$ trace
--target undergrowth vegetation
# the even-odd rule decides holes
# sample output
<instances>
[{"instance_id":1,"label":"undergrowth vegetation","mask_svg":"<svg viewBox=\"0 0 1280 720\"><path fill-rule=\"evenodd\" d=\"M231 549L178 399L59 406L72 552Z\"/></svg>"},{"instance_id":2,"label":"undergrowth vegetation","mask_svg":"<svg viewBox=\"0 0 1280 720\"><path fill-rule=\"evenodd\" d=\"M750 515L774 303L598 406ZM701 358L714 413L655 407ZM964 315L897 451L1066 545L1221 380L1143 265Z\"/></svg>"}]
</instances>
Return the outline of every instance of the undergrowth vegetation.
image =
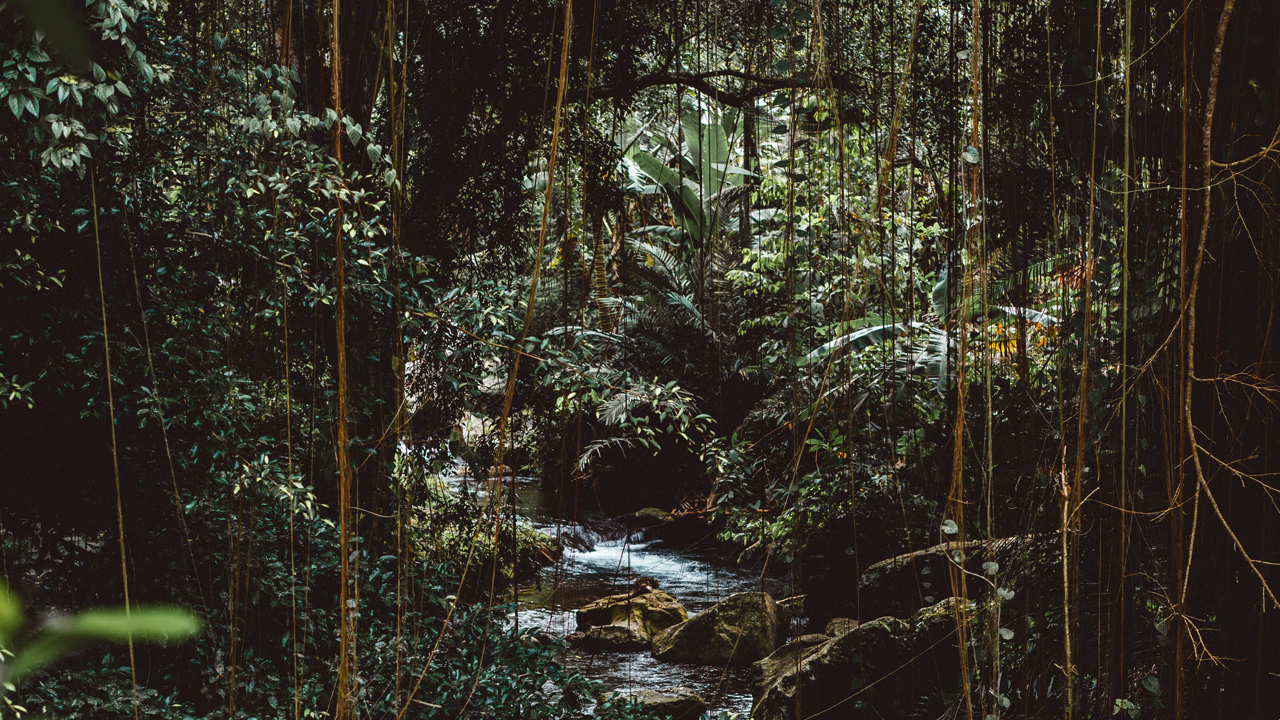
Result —
<instances>
[{"instance_id":1,"label":"undergrowth vegetation","mask_svg":"<svg viewBox=\"0 0 1280 720\"><path fill-rule=\"evenodd\" d=\"M874 563L948 542L948 578L917 576L916 594L944 604L960 647L954 677L897 704L902 717L1259 716L1278 695L1275 504L1277 190L1280 84L1269 49L1278 9L1260 1L1031 3L746 0L722 3L513 1L361 3L0 0L0 574L0 679L6 715L67 717L394 718L639 716L637 707L596 705L597 683L566 669L563 642L515 626L506 593L560 557L558 543L516 517L512 471L534 476L567 507L695 520L729 558L762 563L805 596L811 622L865 613L855 579ZM89 644L119 636L88 632L27 673L20 653L66 631L88 609L182 608L205 628L185 643ZM1033 548L1015 562L966 562L1011 544Z\"/></svg>"}]
</instances>

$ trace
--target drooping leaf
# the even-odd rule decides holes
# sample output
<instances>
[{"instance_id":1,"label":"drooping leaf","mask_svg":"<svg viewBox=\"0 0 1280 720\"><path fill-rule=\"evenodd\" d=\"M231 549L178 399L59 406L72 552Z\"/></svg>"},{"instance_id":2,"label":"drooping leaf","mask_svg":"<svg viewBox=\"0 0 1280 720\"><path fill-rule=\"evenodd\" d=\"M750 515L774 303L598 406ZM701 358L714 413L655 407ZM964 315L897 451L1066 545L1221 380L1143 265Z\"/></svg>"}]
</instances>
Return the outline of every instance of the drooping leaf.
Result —
<instances>
[{"instance_id":1,"label":"drooping leaf","mask_svg":"<svg viewBox=\"0 0 1280 720\"><path fill-rule=\"evenodd\" d=\"M690 233L692 241L699 245L703 239L702 231L706 224L701 202L697 192L698 186L692 183L686 184L681 176L651 155L640 151L636 151L630 156L642 173L654 181L666 196L681 227Z\"/></svg>"},{"instance_id":2,"label":"drooping leaf","mask_svg":"<svg viewBox=\"0 0 1280 720\"><path fill-rule=\"evenodd\" d=\"M1047 325L1055 325L1059 322L1056 317L1034 309L1008 306L998 306L991 309L997 310L1007 315L1015 317L1025 317L1029 322Z\"/></svg>"},{"instance_id":3,"label":"drooping leaf","mask_svg":"<svg viewBox=\"0 0 1280 720\"><path fill-rule=\"evenodd\" d=\"M849 352L856 352L906 333L910 332L910 325L903 323L892 323L872 326L842 335L812 350L808 353L792 360L797 365L802 367L829 356L834 358Z\"/></svg>"},{"instance_id":4,"label":"drooping leaf","mask_svg":"<svg viewBox=\"0 0 1280 720\"><path fill-rule=\"evenodd\" d=\"M932 310L945 325L951 308L951 289L949 285L949 262L939 271L939 278L932 291L931 298Z\"/></svg>"}]
</instances>

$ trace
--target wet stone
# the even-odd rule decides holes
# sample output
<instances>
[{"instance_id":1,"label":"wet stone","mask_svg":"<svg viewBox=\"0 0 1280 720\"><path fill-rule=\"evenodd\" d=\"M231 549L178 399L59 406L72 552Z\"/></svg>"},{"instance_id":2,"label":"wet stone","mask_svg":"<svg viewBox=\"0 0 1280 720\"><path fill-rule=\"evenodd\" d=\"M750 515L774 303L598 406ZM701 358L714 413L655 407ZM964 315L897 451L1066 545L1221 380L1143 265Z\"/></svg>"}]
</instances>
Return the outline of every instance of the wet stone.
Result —
<instances>
[{"instance_id":1,"label":"wet stone","mask_svg":"<svg viewBox=\"0 0 1280 720\"><path fill-rule=\"evenodd\" d=\"M656 690L652 689L633 689L608 692L601 696L601 700L606 702L611 700L624 699L640 704L646 713L658 718L669 718L669 720L698 720L706 711L706 705L703 699L688 687L669 687Z\"/></svg>"}]
</instances>

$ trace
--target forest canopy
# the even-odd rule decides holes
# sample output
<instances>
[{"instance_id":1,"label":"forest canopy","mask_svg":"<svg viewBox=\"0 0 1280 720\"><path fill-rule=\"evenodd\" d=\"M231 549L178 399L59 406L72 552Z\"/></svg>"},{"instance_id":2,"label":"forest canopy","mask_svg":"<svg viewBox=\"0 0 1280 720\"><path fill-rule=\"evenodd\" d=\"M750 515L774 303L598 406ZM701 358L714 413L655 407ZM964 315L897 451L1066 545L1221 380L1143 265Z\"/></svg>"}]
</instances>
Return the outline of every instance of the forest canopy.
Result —
<instances>
[{"instance_id":1,"label":"forest canopy","mask_svg":"<svg viewBox=\"0 0 1280 720\"><path fill-rule=\"evenodd\" d=\"M943 546L946 572L912 579L918 606L945 607L948 659L868 687L838 688L846 717L1264 717L1280 694L1278 417L1280 191L1280 6L1258 0L878 0L408 0L393 2L87 0L77 4L0 0L0 643L0 715L67 717L581 717L601 688L564 664L564 644L520 625L508 600L563 548L517 518L513 473L535 479L575 521L654 508L697 524L723 557L784 577L816 628L837 617L876 621L879 601L858 591L872 565ZM494 471L493 503L454 492L453 475ZM640 717L640 707L602 700L598 717Z\"/></svg>"}]
</instances>

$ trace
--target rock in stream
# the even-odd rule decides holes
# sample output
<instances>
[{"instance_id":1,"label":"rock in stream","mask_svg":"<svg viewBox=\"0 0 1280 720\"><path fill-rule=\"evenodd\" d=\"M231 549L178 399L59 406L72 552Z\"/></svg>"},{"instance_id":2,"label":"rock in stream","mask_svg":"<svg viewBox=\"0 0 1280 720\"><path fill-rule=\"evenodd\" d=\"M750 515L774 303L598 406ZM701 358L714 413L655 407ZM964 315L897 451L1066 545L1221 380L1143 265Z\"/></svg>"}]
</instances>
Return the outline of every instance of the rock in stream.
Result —
<instances>
[{"instance_id":1,"label":"rock in stream","mask_svg":"<svg viewBox=\"0 0 1280 720\"><path fill-rule=\"evenodd\" d=\"M746 592L735 594L692 618L668 629L653 638L653 656L660 661L726 665L745 665L765 657L775 649L779 635L779 612L776 603L767 592Z\"/></svg>"},{"instance_id":2,"label":"rock in stream","mask_svg":"<svg viewBox=\"0 0 1280 720\"><path fill-rule=\"evenodd\" d=\"M576 616L579 631L584 632L579 644L591 649L623 651L648 648L655 635L688 619L686 609L672 596L661 590L648 590L647 592L612 595L593 602L578 610Z\"/></svg>"}]
</instances>

